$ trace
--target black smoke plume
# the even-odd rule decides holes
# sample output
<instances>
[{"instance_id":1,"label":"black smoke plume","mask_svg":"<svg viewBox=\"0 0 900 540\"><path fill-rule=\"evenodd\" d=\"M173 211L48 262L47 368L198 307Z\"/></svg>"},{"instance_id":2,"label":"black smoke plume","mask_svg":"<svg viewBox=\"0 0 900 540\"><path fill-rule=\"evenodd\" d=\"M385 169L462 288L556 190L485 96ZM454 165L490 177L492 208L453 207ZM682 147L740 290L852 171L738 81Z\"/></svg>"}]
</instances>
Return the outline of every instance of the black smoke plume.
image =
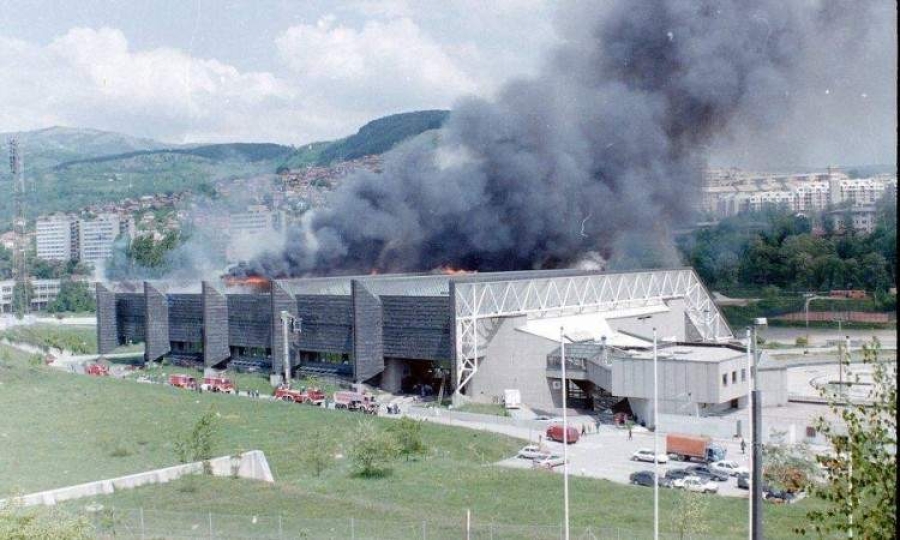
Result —
<instances>
[{"instance_id":1,"label":"black smoke plume","mask_svg":"<svg viewBox=\"0 0 900 540\"><path fill-rule=\"evenodd\" d=\"M539 77L508 83L493 101L463 98L438 136L416 138L387 155L382 174L360 172L333 194L329 207L309 214L281 253L268 253L235 272L276 277L328 274L431 270L440 266L487 271L573 266L587 254L608 260L623 256L672 265L670 230L691 221L699 195L699 184L707 147L739 118L743 129L772 126L790 106L805 75L803 62L810 50L828 47L828 34L835 28L866 18L867 2L699 1L630 1L577 3L561 19L568 38L553 54Z\"/></svg>"}]
</instances>

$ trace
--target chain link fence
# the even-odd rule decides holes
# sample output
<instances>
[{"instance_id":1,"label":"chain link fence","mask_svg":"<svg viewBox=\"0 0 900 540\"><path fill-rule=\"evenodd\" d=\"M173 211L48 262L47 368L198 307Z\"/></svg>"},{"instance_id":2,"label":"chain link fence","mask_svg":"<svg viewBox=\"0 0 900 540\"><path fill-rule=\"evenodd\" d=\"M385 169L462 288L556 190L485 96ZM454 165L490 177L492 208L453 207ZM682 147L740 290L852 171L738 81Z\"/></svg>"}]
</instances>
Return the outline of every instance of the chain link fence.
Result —
<instances>
[{"instance_id":1,"label":"chain link fence","mask_svg":"<svg viewBox=\"0 0 900 540\"><path fill-rule=\"evenodd\" d=\"M273 516L253 515L245 516L204 513L190 513L137 509L104 509L88 515L100 539L175 540L398 540L561 540L564 536L563 525L518 525L487 523L467 520L465 515L456 521L434 519L411 522L394 522L351 518L343 519L304 519L287 516ZM652 532L603 527L571 527L570 535L571 540L652 540ZM712 537L675 533L660 533L661 540L712 540Z\"/></svg>"}]
</instances>

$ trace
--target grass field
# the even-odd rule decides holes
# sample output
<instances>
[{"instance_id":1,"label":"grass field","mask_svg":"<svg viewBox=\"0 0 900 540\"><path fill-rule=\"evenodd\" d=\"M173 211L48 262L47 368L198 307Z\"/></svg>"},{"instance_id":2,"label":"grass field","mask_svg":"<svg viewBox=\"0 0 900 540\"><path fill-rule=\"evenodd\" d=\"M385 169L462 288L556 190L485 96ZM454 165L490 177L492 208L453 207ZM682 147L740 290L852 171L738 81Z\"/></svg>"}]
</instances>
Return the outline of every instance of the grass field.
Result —
<instances>
[{"instance_id":1,"label":"grass field","mask_svg":"<svg viewBox=\"0 0 900 540\"><path fill-rule=\"evenodd\" d=\"M96 328L92 326L40 324L15 326L0 333L0 337L5 337L10 340L29 344L39 347L49 347L68 350L76 354L89 354L97 352L97 343Z\"/></svg>"},{"instance_id":2,"label":"grass field","mask_svg":"<svg viewBox=\"0 0 900 540\"><path fill-rule=\"evenodd\" d=\"M275 485L209 477L138 489L96 499L107 507L244 515L288 515L295 519L366 519L381 522L462 521L468 508L480 523L558 526L562 518L562 478L554 474L492 466L493 462L513 454L523 442L502 436L431 424L423 426L428 455L412 462L397 461L388 477L369 479L354 477L345 458L317 477L301 458L309 444L325 444L345 456L360 421L370 421L383 430L392 420L381 418L365 418L353 413L207 393L197 394L159 385L138 384L132 381L72 375L29 363L27 356L3 347L0 388L0 492L29 492L126 474L174 464L173 439L212 406L219 413L220 437L215 454L220 455L251 449L264 450L277 481ZM613 527L647 532L651 528L652 490L577 477L571 480L572 525ZM710 496L708 516L710 538L745 539L746 500ZM766 539L794 538L792 531L816 500L788 506L766 505ZM677 494L663 489L660 498L663 531L670 530ZM83 500L67 504L69 509L82 509L91 501Z\"/></svg>"}]
</instances>

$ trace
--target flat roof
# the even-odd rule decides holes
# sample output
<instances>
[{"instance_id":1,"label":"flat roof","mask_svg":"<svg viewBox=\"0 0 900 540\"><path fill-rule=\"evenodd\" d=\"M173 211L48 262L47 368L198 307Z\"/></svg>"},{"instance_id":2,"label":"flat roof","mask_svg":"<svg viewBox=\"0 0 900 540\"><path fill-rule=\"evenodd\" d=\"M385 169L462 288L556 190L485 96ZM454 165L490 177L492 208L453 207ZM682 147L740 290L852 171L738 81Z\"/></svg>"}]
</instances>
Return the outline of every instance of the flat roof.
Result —
<instances>
[{"instance_id":1,"label":"flat roof","mask_svg":"<svg viewBox=\"0 0 900 540\"><path fill-rule=\"evenodd\" d=\"M720 362L728 360L745 358L747 354L726 345L691 345L679 343L665 345L658 349L658 359L662 361L667 360L676 360L698 362ZM647 360L652 360L653 356L652 348L644 350L633 350L629 351L628 357L632 359Z\"/></svg>"}]
</instances>

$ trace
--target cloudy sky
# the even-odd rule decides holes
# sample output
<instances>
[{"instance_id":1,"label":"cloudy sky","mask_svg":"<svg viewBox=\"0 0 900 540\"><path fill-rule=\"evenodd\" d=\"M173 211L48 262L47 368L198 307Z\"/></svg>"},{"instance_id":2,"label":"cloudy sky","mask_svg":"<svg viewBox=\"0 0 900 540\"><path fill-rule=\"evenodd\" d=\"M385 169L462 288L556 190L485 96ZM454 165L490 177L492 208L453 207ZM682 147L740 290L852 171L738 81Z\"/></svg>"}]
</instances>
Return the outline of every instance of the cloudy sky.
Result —
<instances>
[{"instance_id":1,"label":"cloudy sky","mask_svg":"<svg viewBox=\"0 0 900 540\"><path fill-rule=\"evenodd\" d=\"M459 96L471 94L489 97L508 79L536 73L546 53L561 39L558 29L565 27L550 0L364 0L356 1L292 0L217 1L209 0L101 1L0 0L0 131L26 130L59 125L106 129L173 142L271 141L295 145L347 135L369 120L389 113L426 108L449 108ZM892 18L872 33L874 55L860 62L859 71L822 84L821 95L810 101L810 111L797 111L772 138L772 148L786 148L782 141L819 136L815 151L776 156L781 163L854 163L894 161L896 140L896 21ZM758 161L768 150L749 153L728 142L715 152L736 163ZM841 118L829 122L829 110Z\"/></svg>"}]
</instances>

